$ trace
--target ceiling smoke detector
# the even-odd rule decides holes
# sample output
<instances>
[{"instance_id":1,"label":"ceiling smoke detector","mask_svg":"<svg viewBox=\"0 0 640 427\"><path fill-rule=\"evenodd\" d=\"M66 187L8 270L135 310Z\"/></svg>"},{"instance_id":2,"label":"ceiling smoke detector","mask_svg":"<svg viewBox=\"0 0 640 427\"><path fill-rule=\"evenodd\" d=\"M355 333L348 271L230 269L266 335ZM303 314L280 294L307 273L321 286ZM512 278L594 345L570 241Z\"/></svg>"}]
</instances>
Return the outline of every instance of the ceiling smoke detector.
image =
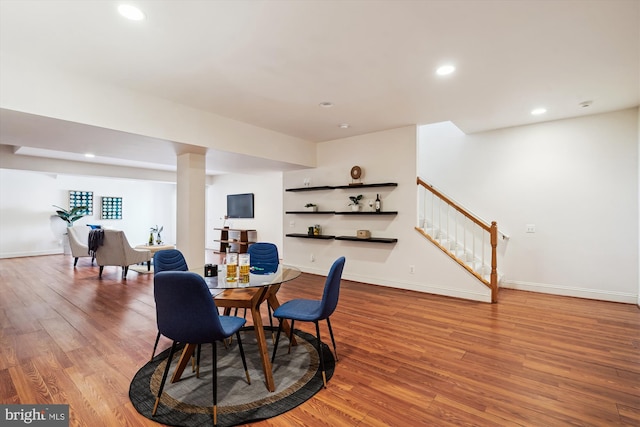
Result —
<instances>
[{"instance_id":1,"label":"ceiling smoke detector","mask_svg":"<svg viewBox=\"0 0 640 427\"><path fill-rule=\"evenodd\" d=\"M582 108L586 108L591 106L593 102L594 101L584 101L578 104Z\"/></svg>"}]
</instances>

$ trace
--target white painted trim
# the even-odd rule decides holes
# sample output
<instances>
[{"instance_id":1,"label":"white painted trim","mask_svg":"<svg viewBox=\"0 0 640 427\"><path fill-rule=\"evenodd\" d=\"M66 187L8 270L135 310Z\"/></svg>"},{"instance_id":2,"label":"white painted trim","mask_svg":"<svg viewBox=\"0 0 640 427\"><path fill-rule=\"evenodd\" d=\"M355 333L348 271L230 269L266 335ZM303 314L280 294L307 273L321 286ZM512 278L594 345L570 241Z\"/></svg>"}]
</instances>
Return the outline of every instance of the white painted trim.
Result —
<instances>
[{"instance_id":1,"label":"white painted trim","mask_svg":"<svg viewBox=\"0 0 640 427\"><path fill-rule=\"evenodd\" d=\"M53 250L34 251L24 252L16 252L0 253L0 259L9 258L31 257L35 256L52 255L58 255L63 254L63 248Z\"/></svg>"},{"instance_id":2,"label":"white painted trim","mask_svg":"<svg viewBox=\"0 0 640 427\"><path fill-rule=\"evenodd\" d=\"M534 292L557 295L614 302L634 304L638 296L630 293L626 293L607 291L592 289L558 285L516 281L505 281L501 284L501 288L506 288Z\"/></svg>"},{"instance_id":3,"label":"white painted trim","mask_svg":"<svg viewBox=\"0 0 640 427\"><path fill-rule=\"evenodd\" d=\"M343 274L342 279L356 281L362 283L375 285L398 289L415 291L420 292L481 302L491 303L490 289L486 294L464 290L453 289L432 284L406 282L400 281L381 281L373 277L363 275ZM322 276L326 276L329 269L312 269L301 266L294 266L305 273L314 274Z\"/></svg>"}]
</instances>

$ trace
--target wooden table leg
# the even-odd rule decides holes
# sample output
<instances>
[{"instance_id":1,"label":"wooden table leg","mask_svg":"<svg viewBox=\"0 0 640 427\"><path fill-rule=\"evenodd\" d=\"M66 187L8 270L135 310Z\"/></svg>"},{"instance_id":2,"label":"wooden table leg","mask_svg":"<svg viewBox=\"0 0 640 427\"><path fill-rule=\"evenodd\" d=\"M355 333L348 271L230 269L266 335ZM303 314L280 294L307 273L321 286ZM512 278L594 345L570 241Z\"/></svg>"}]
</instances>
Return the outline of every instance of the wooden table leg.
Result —
<instances>
[{"instance_id":1,"label":"wooden table leg","mask_svg":"<svg viewBox=\"0 0 640 427\"><path fill-rule=\"evenodd\" d=\"M270 359L268 353L265 334L260 311L260 305L264 302L268 295L268 287L261 288L228 289L215 297L216 306L224 308L225 314L229 314L230 308L248 308L251 312L258 349L260 353L265 380L265 385L269 391L275 391L275 386Z\"/></svg>"},{"instance_id":2,"label":"wooden table leg","mask_svg":"<svg viewBox=\"0 0 640 427\"><path fill-rule=\"evenodd\" d=\"M275 391L275 383L273 378L272 367L268 353L265 334L261 316L259 309L259 304L251 306L251 309L258 348L259 350L267 389L272 392Z\"/></svg>"},{"instance_id":3,"label":"wooden table leg","mask_svg":"<svg viewBox=\"0 0 640 427\"><path fill-rule=\"evenodd\" d=\"M187 344L183 350L177 366L175 370L171 379L171 383L174 383L180 380L180 378L189 361L193 355L196 348L196 344Z\"/></svg>"}]
</instances>

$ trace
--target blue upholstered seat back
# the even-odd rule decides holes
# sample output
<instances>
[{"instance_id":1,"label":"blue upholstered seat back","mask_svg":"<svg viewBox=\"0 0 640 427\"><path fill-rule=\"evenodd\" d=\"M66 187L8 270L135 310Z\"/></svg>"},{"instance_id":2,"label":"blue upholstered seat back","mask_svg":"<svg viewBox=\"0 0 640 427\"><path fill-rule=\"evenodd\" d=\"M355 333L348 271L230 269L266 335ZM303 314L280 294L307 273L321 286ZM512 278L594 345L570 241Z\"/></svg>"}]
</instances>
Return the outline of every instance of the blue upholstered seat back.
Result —
<instances>
[{"instance_id":1,"label":"blue upholstered seat back","mask_svg":"<svg viewBox=\"0 0 640 427\"><path fill-rule=\"evenodd\" d=\"M335 310L338 302L341 278L345 263L345 258L344 256L337 259L333 264L326 279L325 286L321 303L320 312L318 319L321 320L329 317Z\"/></svg>"},{"instance_id":2,"label":"blue upholstered seat back","mask_svg":"<svg viewBox=\"0 0 640 427\"><path fill-rule=\"evenodd\" d=\"M164 271L154 275L154 295L155 299L158 329L161 334L175 341L196 344L209 343L223 339L234 333L240 327L234 323L244 324L244 319L236 317L220 316L204 279L195 273L182 271Z\"/></svg>"},{"instance_id":3,"label":"blue upholstered seat back","mask_svg":"<svg viewBox=\"0 0 640 427\"><path fill-rule=\"evenodd\" d=\"M167 250L162 250L155 253L153 258L154 262L154 273L158 273L164 271L188 271L187 263L183 255L179 250L173 249L169 249Z\"/></svg>"},{"instance_id":4,"label":"blue upholstered seat back","mask_svg":"<svg viewBox=\"0 0 640 427\"><path fill-rule=\"evenodd\" d=\"M279 256L277 247L275 244L266 242L258 242L250 245L247 251L250 255L250 266L255 267L252 272L255 274L265 274L274 272L277 270L279 263Z\"/></svg>"}]
</instances>

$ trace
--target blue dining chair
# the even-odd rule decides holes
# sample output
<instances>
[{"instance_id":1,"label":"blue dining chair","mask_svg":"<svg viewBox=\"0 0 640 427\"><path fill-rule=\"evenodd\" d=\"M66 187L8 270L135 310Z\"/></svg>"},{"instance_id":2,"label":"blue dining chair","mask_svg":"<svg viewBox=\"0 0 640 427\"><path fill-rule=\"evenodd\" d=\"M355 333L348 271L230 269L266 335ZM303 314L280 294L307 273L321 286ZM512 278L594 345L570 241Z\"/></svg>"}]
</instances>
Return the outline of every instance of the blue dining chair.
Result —
<instances>
[{"instance_id":1,"label":"blue dining chair","mask_svg":"<svg viewBox=\"0 0 640 427\"><path fill-rule=\"evenodd\" d=\"M257 242L252 244L248 247L247 252L250 256L250 260L251 272L254 274L267 274L274 273L278 268L280 260L278 250L275 244L267 242ZM270 326L273 331L273 327L272 309L267 301L267 306ZM246 315L246 308L245 310L245 317Z\"/></svg>"},{"instance_id":2,"label":"blue dining chair","mask_svg":"<svg viewBox=\"0 0 640 427\"><path fill-rule=\"evenodd\" d=\"M176 249L168 249L164 250L161 250L155 253L153 258L154 270L154 274L164 271L188 271L188 266L186 260L181 252Z\"/></svg>"},{"instance_id":3,"label":"blue dining chair","mask_svg":"<svg viewBox=\"0 0 640 427\"><path fill-rule=\"evenodd\" d=\"M345 262L345 257L340 257L333 264L326 279L322 299L320 300L298 299L291 300L286 302L276 309L273 314L279 321L278 331L271 361L274 361L280 336L282 329L283 319L287 319L291 320L289 342L289 353L293 341L294 321L314 322L316 330L318 351L321 367L324 387L326 388L326 377L319 325L320 320L326 319L333 346L335 356L338 360L335 341L329 318L335 310L338 302L341 278Z\"/></svg>"},{"instance_id":4,"label":"blue dining chair","mask_svg":"<svg viewBox=\"0 0 640 427\"><path fill-rule=\"evenodd\" d=\"M154 275L163 271L188 271L188 268L186 260L181 252L176 249L170 249L166 250L161 250L155 253L153 258L154 270ZM155 341L152 353L151 360L153 359L158 345L161 334L162 333L158 332Z\"/></svg>"},{"instance_id":5,"label":"blue dining chair","mask_svg":"<svg viewBox=\"0 0 640 427\"><path fill-rule=\"evenodd\" d=\"M279 255L277 247L275 244L267 242L257 242L252 244L248 247L247 252L250 256L250 264L253 274L266 274L275 272L277 270L279 263Z\"/></svg>"},{"instance_id":6,"label":"blue dining chair","mask_svg":"<svg viewBox=\"0 0 640 427\"><path fill-rule=\"evenodd\" d=\"M239 330L245 325L246 319L234 316L220 316L210 292L204 279L195 273L186 271L164 271L154 275L154 296L156 304L157 325L160 333L173 341L152 413L155 416L165 384L172 359L175 353L177 342L198 345L197 359L200 360L200 344L212 343L213 407L213 423L217 426L217 341L225 340L235 334L245 372L247 382L251 384Z\"/></svg>"}]
</instances>

